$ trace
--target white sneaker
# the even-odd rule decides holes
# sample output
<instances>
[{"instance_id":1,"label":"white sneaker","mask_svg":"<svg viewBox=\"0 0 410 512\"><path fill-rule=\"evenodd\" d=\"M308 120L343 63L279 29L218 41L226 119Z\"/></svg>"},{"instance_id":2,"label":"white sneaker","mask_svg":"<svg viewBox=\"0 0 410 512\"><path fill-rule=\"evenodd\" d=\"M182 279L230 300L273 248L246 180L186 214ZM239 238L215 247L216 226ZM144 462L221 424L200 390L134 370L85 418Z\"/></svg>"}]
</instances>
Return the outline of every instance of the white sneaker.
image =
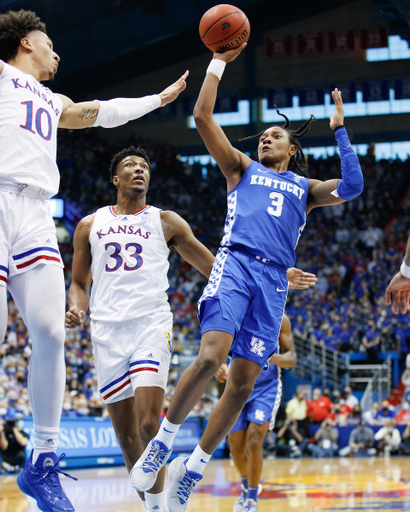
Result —
<instances>
[{"instance_id":1,"label":"white sneaker","mask_svg":"<svg viewBox=\"0 0 410 512\"><path fill-rule=\"evenodd\" d=\"M247 501L246 499L244 511L247 512L256 512L258 511L257 502L251 499L248 499Z\"/></svg>"},{"instance_id":2,"label":"white sneaker","mask_svg":"<svg viewBox=\"0 0 410 512\"><path fill-rule=\"evenodd\" d=\"M164 502L165 512L184 512L187 506L187 502L192 491L197 482L198 482L202 479L202 475L186 469L186 462L189 458L179 457L172 461L169 467L169 473L170 484L165 493Z\"/></svg>"},{"instance_id":3,"label":"white sneaker","mask_svg":"<svg viewBox=\"0 0 410 512\"><path fill-rule=\"evenodd\" d=\"M241 494L237 500L236 501L233 508L233 512L244 512L245 510L245 504L247 497L246 499L247 494L245 489L241 484Z\"/></svg>"},{"instance_id":4,"label":"white sneaker","mask_svg":"<svg viewBox=\"0 0 410 512\"><path fill-rule=\"evenodd\" d=\"M172 448L168 449L166 445L160 441L154 439L150 441L145 450L139 459L134 465L130 473L130 480L132 485L136 491L143 492L150 490L155 483L159 471L166 463L172 452Z\"/></svg>"}]
</instances>

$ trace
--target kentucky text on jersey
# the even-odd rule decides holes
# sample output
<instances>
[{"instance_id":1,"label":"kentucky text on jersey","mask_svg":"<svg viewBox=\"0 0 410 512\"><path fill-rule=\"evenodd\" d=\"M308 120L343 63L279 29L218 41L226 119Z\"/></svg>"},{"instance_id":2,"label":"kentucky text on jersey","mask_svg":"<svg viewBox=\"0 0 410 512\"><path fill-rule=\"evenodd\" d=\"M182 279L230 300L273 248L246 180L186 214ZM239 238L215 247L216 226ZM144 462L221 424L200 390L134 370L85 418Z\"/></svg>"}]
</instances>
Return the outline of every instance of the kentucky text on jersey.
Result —
<instances>
[{"instance_id":1,"label":"kentucky text on jersey","mask_svg":"<svg viewBox=\"0 0 410 512\"><path fill-rule=\"evenodd\" d=\"M35 94L49 105L57 117L60 113L58 109L54 107L52 100L48 98L46 94L43 93L37 89L32 85L31 86L27 80L24 86L21 82L20 84L19 78L11 78L12 81L15 89L20 89L20 88L28 90Z\"/></svg>"},{"instance_id":2,"label":"kentucky text on jersey","mask_svg":"<svg viewBox=\"0 0 410 512\"><path fill-rule=\"evenodd\" d=\"M115 228L111 226L105 234L102 229L96 232L97 237L100 239L105 236L111 234L119 234L138 235L145 239L148 239L152 232L147 231L144 233L139 227L135 232L134 230L135 226L129 225L119 225Z\"/></svg>"},{"instance_id":3,"label":"kentucky text on jersey","mask_svg":"<svg viewBox=\"0 0 410 512\"><path fill-rule=\"evenodd\" d=\"M300 200L305 192L305 190L295 184L289 183L275 179L264 176L256 175L252 175L250 183L252 185L261 185L282 191L286 191L291 192L296 195Z\"/></svg>"}]
</instances>

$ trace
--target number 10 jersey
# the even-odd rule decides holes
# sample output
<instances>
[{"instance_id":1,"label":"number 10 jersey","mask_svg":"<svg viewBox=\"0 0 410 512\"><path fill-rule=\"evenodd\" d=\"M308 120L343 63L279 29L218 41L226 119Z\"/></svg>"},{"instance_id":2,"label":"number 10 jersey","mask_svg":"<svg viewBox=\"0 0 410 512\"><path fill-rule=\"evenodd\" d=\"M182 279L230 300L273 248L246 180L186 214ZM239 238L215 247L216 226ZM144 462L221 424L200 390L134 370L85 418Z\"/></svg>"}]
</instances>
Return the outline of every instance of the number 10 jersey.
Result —
<instances>
[{"instance_id":1,"label":"number 10 jersey","mask_svg":"<svg viewBox=\"0 0 410 512\"><path fill-rule=\"evenodd\" d=\"M97 210L90 233L92 283L90 306L91 318L94 320L112 322L130 320L158 311L170 311L167 292L169 286L167 275L169 265L168 261L169 251L163 232L159 208L148 205L131 215L118 215L112 205Z\"/></svg>"},{"instance_id":2,"label":"number 10 jersey","mask_svg":"<svg viewBox=\"0 0 410 512\"><path fill-rule=\"evenodd\" d=\"M24 73L14 66L4 63L4 68L0 75L0 180L16 183L21 183L43 189L51 197L58 192L60 177L56 162L56 141L57 129L63 106L61 99L49 89L36 80L32 75Z\"/></svg>"}]
</instances>

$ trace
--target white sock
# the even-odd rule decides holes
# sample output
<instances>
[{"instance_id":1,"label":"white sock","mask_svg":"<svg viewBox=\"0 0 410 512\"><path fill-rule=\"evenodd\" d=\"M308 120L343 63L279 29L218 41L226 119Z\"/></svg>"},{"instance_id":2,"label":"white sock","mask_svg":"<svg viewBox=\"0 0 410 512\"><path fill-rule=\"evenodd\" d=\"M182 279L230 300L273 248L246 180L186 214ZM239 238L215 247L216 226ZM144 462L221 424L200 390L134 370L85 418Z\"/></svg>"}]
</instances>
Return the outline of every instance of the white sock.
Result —
<instances>
[{"instance_id":1,"label":"white sock","mask_svg":"<svg viewBox=\"0 0 410 512\"><path fill-rule=\"evenodd\" d=\"M187 470L196 472L197 473L202 474L204 470L212 455L207 454L201 449L199 445L198 445L192 454L189 458L186 464Z\"/></svg>"},{"instance_id":2,"label":"white sock","mask_svg":"<svg viewBox=\"0 0 410 512\"><path fill-rule=\"evenodd\" d=\"M57 449L58 434L60 429L58 428L52 428L40 427L35 424L33 428L34 432L34 438L33 442L34 448L33 455L33 459L32 463L35 464L39 455L42 453L53 452L55 453Z\"/></svg>"},{"instance_id":3,"label":"white sock","mask_svg":"<svg viewBox=\"0 0 410 512\"><path fill-rule=\"evenodd\" d=\"M142 503L144 507L145 510L148 511L146 503L146 501L142 501Z\"/></svg>"},{"instance_id":4,"label":"white sock","mask_svg":"<svg viewBox=\"0 0 410 512\"><path fill-rule=\"evenodd\" d=\"M149 512L162 512L163 510L163 492L155 494L150 494L152 493L145 492L145 496L146 510Z\"/></svg>"},{"instance_id":5,"label":"white sock","mask_svg":"<svg viewBox=\"0 0 410 512\"><path fill-rule=\"evenodd\" d=\"M172 446L176 435L180 427L181 426L172 423L168 421L166 417L165 417L162 422L159 430L155 438L158 441L160 441L166 445L170 449Z\"/></svg>"}]
</instances>

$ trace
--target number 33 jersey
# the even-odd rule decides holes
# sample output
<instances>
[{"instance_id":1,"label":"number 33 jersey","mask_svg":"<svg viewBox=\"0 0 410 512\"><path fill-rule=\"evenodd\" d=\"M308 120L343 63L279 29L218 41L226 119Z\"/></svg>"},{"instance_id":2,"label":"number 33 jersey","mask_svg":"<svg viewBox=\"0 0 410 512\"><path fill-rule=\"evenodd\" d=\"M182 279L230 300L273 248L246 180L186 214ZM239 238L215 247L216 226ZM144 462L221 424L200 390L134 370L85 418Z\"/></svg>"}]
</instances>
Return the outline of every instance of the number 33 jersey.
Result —
<instances>
[{"instance_id":1,"label":"number 33 jersey","mask_svg":"<svg viewBox=\"0 0 410 512\"><path fill-rule=\"evenodd\" d=\"M266 258L280 265L292 267L295 261L295 249L306 222L306 207L309 179L290 171L279 173L268 168L253 160L246 170L239 183L227 196L228 210L224 229L225 235L222 240L221 246L241 250L261 258Z\"/></svg>"},{"instance_id":2,"label":"number 33 jersey","mask_svg":"<svg viewBox=\"0 0 410 512\"><path fill-rule=\"evenodd\" d=\"M61 99L49 89L36 80L32 75L24 73L10 64L4 63L4 68L0 75L0 179L16 183L22 183L42 189L48 192L50 198L58 192L60 178L56 162L56 141L57 129L63 106Z\"/></svg>"},{"instance_id":3,"label":"number 33 jersey","mask_svg":"<svg viewBox=\"0 0 410 512\"><path fill-rule=\"evenodd\" d=\"M89 237L92 258L91 267L93 283L92 284L90 305L91 319L100 321L123 321L137 318L158 311L170 311L166 290L169 286L167 276L169 265L168 260L169 250L164 237L159 208L148 205L131 215L118 215L111 205L97 210Z\"/></svg>"}]
</instances>

